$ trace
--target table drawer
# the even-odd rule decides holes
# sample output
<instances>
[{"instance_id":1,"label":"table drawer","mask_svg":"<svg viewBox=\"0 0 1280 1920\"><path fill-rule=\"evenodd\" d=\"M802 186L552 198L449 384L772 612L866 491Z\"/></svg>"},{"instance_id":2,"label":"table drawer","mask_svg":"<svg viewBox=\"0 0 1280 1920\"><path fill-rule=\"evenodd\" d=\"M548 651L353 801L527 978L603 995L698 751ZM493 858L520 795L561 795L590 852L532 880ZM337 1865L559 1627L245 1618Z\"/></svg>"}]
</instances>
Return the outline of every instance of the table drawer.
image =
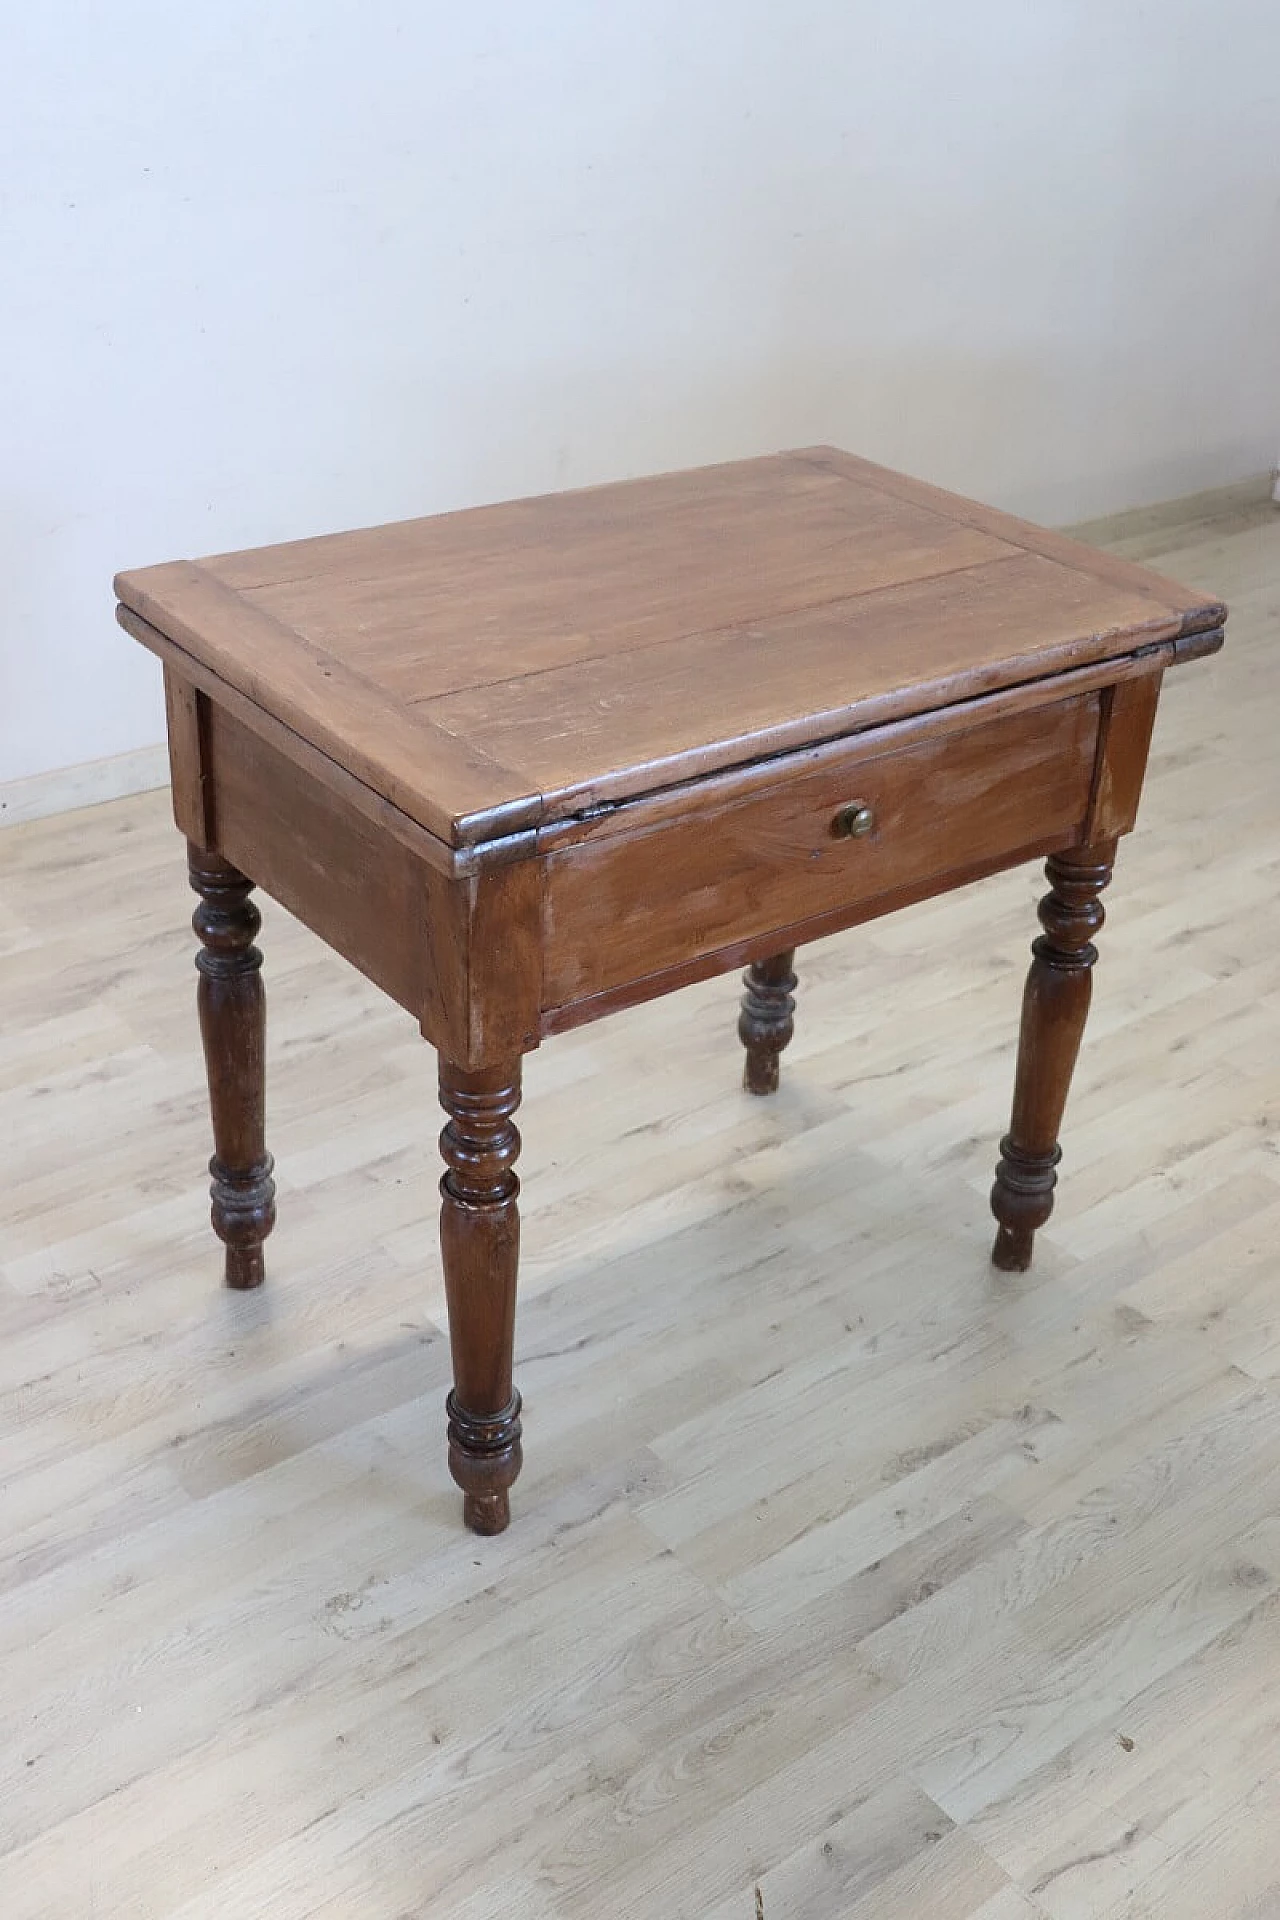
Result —
<instances>
[{"instance_id":1,"label":"table drawer","mask_svg":"<svg viewBox=\"0 0 1280 1920\"><path fill-rule=\"evenodd\" d=\"M1088 811L1100 722L1100 696L1093 692L957 727L953 717L893 728L780 759L743 777L688 787L683 802L667 795L656 821L631 827L624 807L594 835L547 855L544 1007L554 1009L687 964L711 953L832 916L865 917L866 904L962 871L1070 844L1081 830ZM857 802L866 810L848 834L849 810Z\"/></svg>"}]
</instances>

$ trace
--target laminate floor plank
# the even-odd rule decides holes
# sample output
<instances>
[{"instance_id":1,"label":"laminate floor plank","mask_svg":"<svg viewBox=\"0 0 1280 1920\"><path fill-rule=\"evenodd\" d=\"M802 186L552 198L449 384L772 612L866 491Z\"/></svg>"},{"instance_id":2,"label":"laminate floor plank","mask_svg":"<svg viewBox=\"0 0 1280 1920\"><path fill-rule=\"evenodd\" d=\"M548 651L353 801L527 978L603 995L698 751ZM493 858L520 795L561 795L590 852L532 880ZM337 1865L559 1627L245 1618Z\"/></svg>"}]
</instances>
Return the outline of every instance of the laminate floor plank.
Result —
<instances>
[{"instance_id":1,"label":"laminate floor plank","mask_svg":"<svg viewBox=\"0 0 1280 1920\"><path fill-rule=\"evenodd\" d=\"M549 1041L526 1065L518 1363L529 1440L509 1533L481 1543L462 1531L441 1442L448 1357L436 1235L435 1067L413 1024L267 901L268 1128L281 1194L262 1295L225 1294L203 1186L208 1147L185 868L162 794L0 831L0 1133L7 1142L0 1247L0 1912L29 1920L877 1920L1277 1920L1280 1741L1280 763L1280 514L1243 499L1229 516L1126 520L1113 545L1232 603L1227 650L1165 689L1138 831L1122 845L1065 1138L1058 1206L1026 1276L992 1271L986 1193L1007 1112L1019 1000L1042 878L1025 868L802 950L796 1032L774 1101L743 1097L732 975Z\"/></svg>"}]
</instances>

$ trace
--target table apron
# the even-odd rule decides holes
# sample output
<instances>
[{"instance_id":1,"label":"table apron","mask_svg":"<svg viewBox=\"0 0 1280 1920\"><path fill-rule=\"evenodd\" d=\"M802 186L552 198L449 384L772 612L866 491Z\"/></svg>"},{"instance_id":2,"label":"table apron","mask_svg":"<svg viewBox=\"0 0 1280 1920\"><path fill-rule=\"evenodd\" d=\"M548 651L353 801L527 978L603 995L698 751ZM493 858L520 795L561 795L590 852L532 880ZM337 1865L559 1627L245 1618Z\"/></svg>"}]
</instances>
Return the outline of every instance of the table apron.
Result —
<instances>
[{"instance_id":1,"label":"table apron","mask_svg":"<svg viewBox=\"0 0 1280 1920\"><path fill-rule=\"evenodd\" d=\"M636 821L586 822L586 834L509 864L455 875L441 872L377 796L353 806L348 784L261 734L228 706L168 676L175 814L190 839L220 852L416 1018L425 1036L462 1068L508 1060L553 1032L1052 850L1124 834L1134 823L1165 657L1129 662L1111 685L1073 685L1030 705L1006 693L750 766L737 775L660 794ZM835 824L859 802L866 831L843 836Z\"/></svg>"},{"instance_id":2,"label":"table apron","mask_svg":"<svg viewBox=\"0 0 1280 1920\"><path fill-rule=\"evenodd\" d=\"M1111 686L956 726L918 729L892 745L869 734L826 751L818 766L803 754L775 762L767 786L634 832L584 841L547 855L544 888L543 1028L547 1032L802 939L834 930L1037 854L1129 831L1136 812L1160 678L1158 661L1151 672ZM856 804L865 808L857 835L843 835L838 821Z\"/></svg>"}]
</instances>

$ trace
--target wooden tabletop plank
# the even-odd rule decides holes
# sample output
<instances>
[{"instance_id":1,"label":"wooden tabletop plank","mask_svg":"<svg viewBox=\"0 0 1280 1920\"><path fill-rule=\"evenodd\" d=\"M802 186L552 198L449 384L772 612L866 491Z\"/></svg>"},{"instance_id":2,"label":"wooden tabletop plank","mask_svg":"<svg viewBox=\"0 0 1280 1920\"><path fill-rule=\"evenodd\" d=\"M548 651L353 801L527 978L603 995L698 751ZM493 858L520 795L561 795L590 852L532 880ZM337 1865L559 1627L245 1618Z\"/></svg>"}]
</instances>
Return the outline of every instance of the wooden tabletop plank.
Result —
<instances>
[{"instance_id":1,"label":"wooden tabletop plank","mask_svg":"<svg viewBox=\"0 0 1280 1920\"><path fill-rule=\"evenodd\" d=\"M911 505L925 508L1081 571L1175 609L1182 617L1182 633L1210 630L1224 624L1228 610L1223 602L1113 553L1102 551L1065 535L834 448L820 447L799 452L796 457L810 461L818 471L839 472L856 484L873 488Z\"/></svg>"},{"instance_id":2,"label":"wooden tabletop plank","mask_svg":"<svg viewBox=\"0 0 1280 1920\"><path fill-rule=\"evenodd\" d=\"M433 699L421 708L441 725L522 772L543 792L548 821L591 804L666 784L1095 662L1125 649L1168 639L1179 631L1179 614L1147 597L1026 553L933 580L919 581L761 623L686 637L621 656L594 659Z\"/></svg>"},{"instance_id":3,"label":"wooden tabletop plank","mask_svg":"<svg viewBox=\"0 0 1280 1920\"><path fill-rule=\"evenodd\" d=\"M821 466L804 450L533 496L206 558L202 563L237 591L307 580L382 582L429 567L447 578L454 568L481 565L496 557L503 573L517 576L553 549L565 558L588 551L598 539L614 540L620 525L632 524L652 553L669 539L673 526L694 526L700 516L724 522L757 514L767 520L783 501L845 497L849 477Z\"/></svg>"},{"instance_id":4,"label":"wooden tabletop plank","mask_svg":"<svg viewBox=\"0 0 1280 1920\"><path fill-rule=\"evenodd\" d=\"M514 832L601 798L628 796L799 744L1127 653L1145 642L1220 626L1221 604L1134 565L831 448L818 448L124 573L116 583L122 603L175 646L454 847Z\"/></svg>"},{"instance_id":5,"label":"wooden tabletop plank","mask_svg":"<svg viewBox=\"0 0 1280 1920\"><path fill-rule=\"evenodd\" d=\"M405 711L335 657L316 651L303 637L229 589L196 564L177 562L116 579L116 589L126 613L133 613L242 694L448 844L464 844L458 822L478 813L486 820L485 838L517 831L542 817L540 795L530 793L526 782L420 714ZM148 644L144 628L130 624L134 637Z\"/></svg>"},{"instance_id":6,"label":"wooden tabletop plank","mask_svg":"<svg viewBox=\"0 0 1280 1920\"><path fill-rule=\"evenodd\" d=\"M416 566L400 565L371 581L330 569L305 579L245 589L246 598L304 631L316 644L335 651L408 702L582 659L611 656L712 628L764 619L1022 552L984 531L833 477L814 488L814 475L784 470L770 494L710 491L674 512L654 509L648 482L618 510L604 518L597 505L584 528L561 520L535 545L514 550L503 543L504 510L484 522L494 531L463 554L434 552L441 543L429 538Z\"/></svg>"}]
</instances>

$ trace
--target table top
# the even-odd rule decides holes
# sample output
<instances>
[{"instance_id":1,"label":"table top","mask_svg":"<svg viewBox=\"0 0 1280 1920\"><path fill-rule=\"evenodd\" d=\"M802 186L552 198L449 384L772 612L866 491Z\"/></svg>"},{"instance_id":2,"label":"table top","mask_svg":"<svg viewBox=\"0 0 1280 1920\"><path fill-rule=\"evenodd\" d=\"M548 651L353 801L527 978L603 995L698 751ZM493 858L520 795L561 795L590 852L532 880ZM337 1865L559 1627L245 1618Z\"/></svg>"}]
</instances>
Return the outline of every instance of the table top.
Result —
<instances>
[{"instance_id":1,"label":"table top","mask_svg":"<svg viewBox=\"0 0 1280 1920\"><path fill-rule=\"evenodd\" d=\"M145 642L157 637L333 759L446 843L465 846L755 760L1221 626L1222 603L1130 563L831 448L821 447L128 572L116 578L122 623Z\"/></svg>"}]
</instances>

